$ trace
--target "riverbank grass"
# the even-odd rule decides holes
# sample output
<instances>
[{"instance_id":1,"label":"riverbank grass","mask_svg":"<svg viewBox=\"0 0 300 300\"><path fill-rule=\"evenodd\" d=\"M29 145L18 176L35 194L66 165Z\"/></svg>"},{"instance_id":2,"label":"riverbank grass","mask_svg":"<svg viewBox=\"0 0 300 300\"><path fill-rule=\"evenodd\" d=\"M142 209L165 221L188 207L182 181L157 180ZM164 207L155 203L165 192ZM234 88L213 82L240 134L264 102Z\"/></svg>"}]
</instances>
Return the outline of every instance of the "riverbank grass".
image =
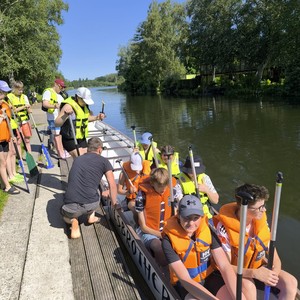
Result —
<instances>
[{"instance_id":1,"label":"riverbank grass","mask_svg":"<svg viewBox=\"0 0 300 300\"><path fill-rule=\"evenodd\" d=\"M8 194L4 192L1 189L0 192L0 218L2 213L2 212L6 203L8 199Z\"/></svg>"}]
</instances>

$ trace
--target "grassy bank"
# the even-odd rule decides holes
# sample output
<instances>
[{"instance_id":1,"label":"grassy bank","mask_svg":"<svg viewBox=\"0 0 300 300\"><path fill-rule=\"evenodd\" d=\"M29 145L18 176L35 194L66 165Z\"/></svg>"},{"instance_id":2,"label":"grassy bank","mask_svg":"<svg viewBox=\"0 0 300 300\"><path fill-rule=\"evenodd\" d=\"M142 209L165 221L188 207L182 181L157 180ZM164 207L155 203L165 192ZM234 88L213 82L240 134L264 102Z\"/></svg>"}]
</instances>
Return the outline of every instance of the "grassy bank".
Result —
<instances>
[{"instance_id":1,"label":"grassy bank","mask_svg":"<svg viewBox=\"0 0 300 300\"><path fill-rule=\"evenodd\" d=\"M0 218L2 213L2 212L6 203L8 199L8 194L3 192L4 191L0 190Z\"/></svg>"}]
</instances>

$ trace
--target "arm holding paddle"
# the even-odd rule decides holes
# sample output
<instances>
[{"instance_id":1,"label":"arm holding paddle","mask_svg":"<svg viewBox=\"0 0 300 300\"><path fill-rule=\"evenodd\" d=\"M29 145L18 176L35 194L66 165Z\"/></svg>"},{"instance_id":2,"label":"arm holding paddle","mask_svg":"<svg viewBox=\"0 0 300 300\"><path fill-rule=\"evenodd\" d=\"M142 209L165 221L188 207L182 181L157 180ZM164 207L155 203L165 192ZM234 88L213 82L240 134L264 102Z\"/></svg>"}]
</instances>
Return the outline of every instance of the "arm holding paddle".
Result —
<instances>
[{"instance_id":1,"label":"arm holding paddle","mask_svg":"<svg viewBox=\"0 0 300 300\"><path fill-rule=\"evenodd\" d=\"M106 116L104 112L105 103L106 102L102 101L102 107L101 111L98 115L94 116L90 116L89 118L89 122L98 121L98 120L102 121Z\"/></svg>"},{"instance_id":2,"label":"arm holding paddle","mask_svg":"<svg viewBox=\"0 0 300 300\"><path fill-rule=\"evenodd\" d=\"M60 111L56 119L55 120L55 126L60 127L63 125L68 118L68 116L73 114L74 112L72 106L69 104L65 104Z\"/></svg>"},{"instance_id":3,"label":"arm holding paddle","mask_svg":"<svg viewBox=\"0 0 300 300\"><path fill-rule=\"evenodd\" d=\"M294 299L297 292L297 280L290 274L281 269L281 263L278 255L276 251L274 253L274 260L271 269L266 268L265 260L266 260L265 254L268 250L270 239L270 231L267 223L266 206L266 202L269 197L269 192L266 187L253 184L245 184L236 188L235 192L236 198L236 203L230 203L223 205L215 219L221 221L215 225L224 249L226 253L230 255L231 262L236 270L240 280L242 273L243 281L246 280L247 284L243 285L243 292L248 299L255 299L257 291L253 279L256 279L273 287L276 287L280 289L279 299ZM245 236L244 243L240 241L236 247L237 240L232 236L232 224L238 224L242 225L242 220L244 220L241 200L244 194L250 195L246 215L246 225L248 235L240 234L239 237ZM243 257L244 261L242 265L237 259L237 250L238 252L238 258ZM245 245L244 250L241 248Z\"/></svg>"}]
</instances>

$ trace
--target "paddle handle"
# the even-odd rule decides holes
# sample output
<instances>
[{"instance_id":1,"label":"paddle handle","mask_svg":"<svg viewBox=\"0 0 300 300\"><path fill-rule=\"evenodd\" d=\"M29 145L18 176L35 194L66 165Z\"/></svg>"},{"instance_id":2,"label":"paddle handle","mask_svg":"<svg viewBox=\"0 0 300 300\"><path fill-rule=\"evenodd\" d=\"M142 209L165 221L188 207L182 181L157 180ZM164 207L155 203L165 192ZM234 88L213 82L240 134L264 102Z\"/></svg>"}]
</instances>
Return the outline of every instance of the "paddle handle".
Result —
<instances>
[{"instance_id":1,"label":"paddle handle","mask_svg":"<svg viewBox=\"0 0 300 300\"><path fill-rule=\"evenodd\" d=\"M268 254L268 263L267 265L268 269L272 270L273 266L274 257L276 246L276 237L277 233L278 219L280 203L282 184L283 180L283 176L282 172L278 172L276 178L276 183L274 199L273 210L272 218L271 231L271 237ZM271 287L266 285L265 287L264 294L264 300L269 300L271 289Z\"/></svg>"},{"instance_id":2,"label":"paddle handle","mask_svg":"<svg viewBox=\"0 0 300 300\"><path fill-rule=\"evenodd\" d=\"M174 215L175 213L175 209L174 196L173 191L172 174L171 157L171 155L168 155L168 167L169 183L170 193L171 209L171 214Z\"/></svg>"},{"instance_id":3,"label":"paddle handle","mask_svg":"<svg viewBox=\"0 0 300 300\"><path fill-rule=\"evenodd\" d=\"M191 163L191 165L193 173L194 181L196 192L197 197L200 198L198 186L197 176L195 166L193 153L192 146L189 146L189 155Z\"/></svg>"},{"instance_id":4,"label":"paddle handle","mask_svg":"<svg viewBox=\"0 0 300 300\"><path fill-rule=\"evenodd\" d=\"M153 153L153 154L154 159L155 163L157 169L158 167L159 166L157 157L156 148L154 143L153 138L151 135L149 138L150 142L151 140L151 145Z\"/></svg>"},{"instance_id":5,"label":"paddle handle","mask_svg":"<svg viewBox=\"0 0 300 300\"><path fill-rule=\"evenodd\" d=\"M78 140L77 142L75 130L73 122L72 117L70 114L68 117L70 125L71 131L72 131L72 135L74 140L76 151L78 156L80 156L80 154L78 146Z\"/></svg>"},{"instance_id":6,"label":"paddle handle","mask_svg":"<svg viewBox=\"0 0 300 300\"><path fill-rule=\"evenodd\" d=\"M131 127L133 132L134 140L134 147L138 147L137 146L136 131L135 130L136 126L132 125Z\"/></svg>"},{"instance_id":7,"label":"paddle handle","mask_svg":"<svg viewBox=\"0 0 300 300\"><path fill-rule=\"evenodd\" d=\"M39 132L37 127L32 113L29 113L30 118L32 121L34 125L34 127L37 133L40 143L42 143L42 140Z\"/></svg>"},{"instance_id":8,"label":"paddle handle","mask_svg":"<svg viewBox=\"0 0 300 300\"><path fill-rule=\"evenodd\" d=\"M101 113L104 114L105 102L103 100L102 103Z\"/></svg>"},{"instance_id":9,"label":"paddle handle","mask_svg":"<svg viewBox=\"0 0 300 300\"><path fill-rule=\"evenodd\" d=\"M236 297L237 300L241 300L242 298L242 279L243 271L244 259L244 255L245 245L244 245L246 230L246 223L247 215L248 201L253 199L252 195L246 192L240 192L235 196L241 199L240 226L239 243L238 254L237 275Z\"/></svg>"},{"instance_id":10,"label":"paddle handle","mask_svg":"<svg viewBox=\"0 0 300 300\"><path fill-rule=\"evenodd\" d=\"M126 179L129 183L131 186L132 187L134 188L134 186L128 175L123 166L121 162L121 160L116 161L118 162L123 173Z\"/></svg>"}]
</instances>

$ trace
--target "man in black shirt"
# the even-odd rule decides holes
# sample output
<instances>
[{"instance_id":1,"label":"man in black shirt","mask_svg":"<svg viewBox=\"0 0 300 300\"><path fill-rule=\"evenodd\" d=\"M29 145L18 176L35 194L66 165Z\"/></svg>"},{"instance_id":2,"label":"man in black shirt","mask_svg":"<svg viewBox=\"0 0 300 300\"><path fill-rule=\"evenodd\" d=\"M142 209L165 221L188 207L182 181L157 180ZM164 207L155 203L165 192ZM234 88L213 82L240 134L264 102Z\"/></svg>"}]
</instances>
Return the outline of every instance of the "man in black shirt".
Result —
<instances>
[{"instance_id":1,"label":"man in black shirt","mask_svg":"<svg viewBox=\"0 0 300 300\"><path fill-rule=\"evenodd\" d=\"M100 196L99 191L99 184L104 174L109 186L109 191L103 191L102 196L110 196L112 204L114 206L117 202L117 190L113 172L113 168L107 158L101 156L103 144L99 138L91 138L88 142L88 146L87 153L75 159L69 174L68 187L64 199L64 204L62 207L61 212L66 223L71 224L71 238L80 238L80 232L78 218L82 215L88 214L88 223L92 224L99 221L99 218L95 216L95 211L99 204L99 200Z\"/></svg>"}]
</instances>

